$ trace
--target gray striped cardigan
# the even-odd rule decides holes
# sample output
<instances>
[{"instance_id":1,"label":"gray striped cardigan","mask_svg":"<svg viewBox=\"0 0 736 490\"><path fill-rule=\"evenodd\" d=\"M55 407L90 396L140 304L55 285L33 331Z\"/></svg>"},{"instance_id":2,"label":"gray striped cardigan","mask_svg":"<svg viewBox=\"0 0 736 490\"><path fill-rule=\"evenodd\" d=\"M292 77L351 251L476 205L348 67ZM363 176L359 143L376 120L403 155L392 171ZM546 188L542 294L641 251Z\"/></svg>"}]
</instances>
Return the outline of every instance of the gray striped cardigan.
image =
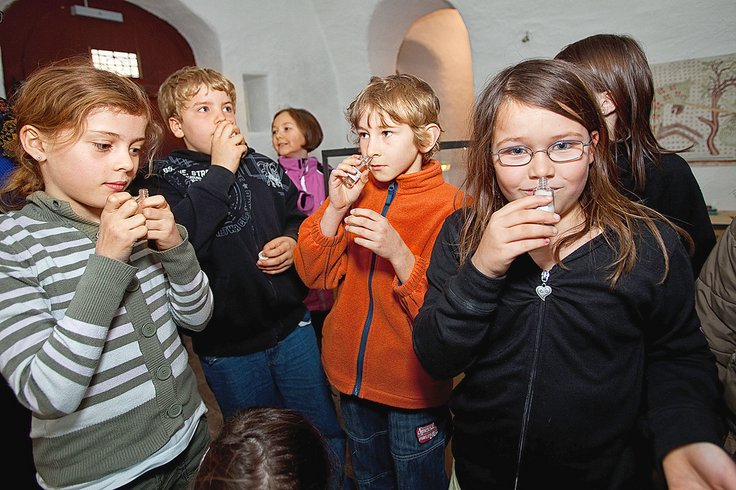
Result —
<instances>
[{"instance_id":1,"label":"gray striped cardigan","mask_svg":"<svg viewBox=\"0 0 736 490\"><path fill-rule=\"evenodd\" d=\"M47 483L56 487L92 481L140 462L163 446L203 402L176 326L195 331L203 329L212 315L213 299L207 276L202 271L182 226L183 243L161 253L140 242L134 248L128 264L94 254L98 224L82 219L72 211L68 203L36 191L22 210L0 215L0 369L22 404L33 412L32 433L36 469Z\"/></svg>"}]
</instances>

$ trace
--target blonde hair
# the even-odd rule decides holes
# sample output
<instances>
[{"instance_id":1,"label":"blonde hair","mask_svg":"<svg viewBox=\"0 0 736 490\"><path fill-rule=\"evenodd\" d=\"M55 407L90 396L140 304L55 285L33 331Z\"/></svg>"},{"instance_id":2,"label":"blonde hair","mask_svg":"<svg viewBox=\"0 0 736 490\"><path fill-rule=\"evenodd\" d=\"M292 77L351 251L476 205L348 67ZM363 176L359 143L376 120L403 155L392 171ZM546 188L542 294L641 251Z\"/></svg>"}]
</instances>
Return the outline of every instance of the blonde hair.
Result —
<instances>
[{"instance_id":1,"label":"blonde hair","mask_svg":"<svg viewBox=\"0 0 736 490\"><path fill-rule=\"evenodd\" d=\"M190 99L196 95L203 85L212 90L226 92L235 105L236 99L236 93L234 84L219 72L213 69L189 66L180 69L169 76L160 87L158 93L158 105L162 117L166 122L171 116L181 121L181 115Z\"/></svg>"},{"instance_id":2,"label":"blonde hair","mask_svg":"<svg viewBox=\"0 0 736 490\"><path fill-rule=\"evenodd\" d=\"M414 135L414 143L419 148L426 147L431 140L432 135L425 129L428 124L439 124L440 102L432 88L427 82L415 76L407 74L397 74L383 77L371 77L370 82L349 105L346 112L347 119L357 137L356 129L362 116L367 113L374 112L380 117L383 125L386 115L395 122L401 124L406 124L412 128ZM423 161L427 162L434 153L439 150L439 137L433 147L423 154Z\"/></svg>"},{"instance_id":3,"label":"blonde hair","mask_svg":"<svg viewBox=\"0 0 736 490\"><path fill-rule=\"evenodd\" d=\"M140 160L150 162L162 139L162 128L155 120L148 96L140 86L126 77L107 71L95 68L87 58L71 58L36 70L20 87L13 104L18 132L26 125L32 125L49 138L55 139L69 130L68 141L76 141L85 130L86 119L91 112L100 109L108 109L146 118L147 124L144 143ZM0 206L2 210L19 209L24 205L25 197L35 191L45 188L38 162L25 151L17 137L13 149L17 166L10 174L5 184L0 190Z\"/></svg>"}]
</instances>

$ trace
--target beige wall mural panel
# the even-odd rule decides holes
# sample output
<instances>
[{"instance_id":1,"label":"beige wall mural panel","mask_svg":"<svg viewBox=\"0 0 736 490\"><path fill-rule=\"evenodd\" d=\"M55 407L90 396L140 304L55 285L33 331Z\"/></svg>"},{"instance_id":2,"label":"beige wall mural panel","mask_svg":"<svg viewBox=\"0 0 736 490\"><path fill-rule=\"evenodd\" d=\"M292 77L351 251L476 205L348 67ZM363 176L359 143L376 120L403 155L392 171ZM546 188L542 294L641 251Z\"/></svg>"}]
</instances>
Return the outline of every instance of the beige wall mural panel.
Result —
<instances>
[{"instance_id":1,"label":"beige wall mural panel","mask_svg":"<svg viewBox=\"0 0 736 490\"><path fill-rule=\"evenodd\" d=\"M736 54L695 59L651 65L655 84L655 103L652 116L655 135L665 148L674 150L691 149L682 153L691 165L736 165Z\"/></svg>"}]
</instances>

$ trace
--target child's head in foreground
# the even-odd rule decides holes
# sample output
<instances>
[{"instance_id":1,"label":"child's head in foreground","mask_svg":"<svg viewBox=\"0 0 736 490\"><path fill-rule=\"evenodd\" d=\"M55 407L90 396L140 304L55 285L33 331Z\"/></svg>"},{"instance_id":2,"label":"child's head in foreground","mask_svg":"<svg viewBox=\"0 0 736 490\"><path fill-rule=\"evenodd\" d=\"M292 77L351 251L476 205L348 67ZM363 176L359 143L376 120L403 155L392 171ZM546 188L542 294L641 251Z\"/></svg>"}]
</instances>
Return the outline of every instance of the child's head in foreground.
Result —
<instances>
[{"instance_id":1,"label":"child's head in foreground","mask_svg":"<svg viewBox=\"0 0 736 490\"><path fill-rule=\"evenodd\" d=\"M272 142L274 149L280 157L297 158L304 158L321 144L323 137L323 132L319 123L313 114L305 109L288 107L280 110L274 115L272 122Z\"/></svg>"},{"instance_id":2,"label":"child's head in foreground","mask_svg":"<svg viewBox=\"0 0 736 490\"><path fill-rule=\"evenodd\" d=\"M439 148L439 140L441 129L439 123L440 101L429 84L413 75L398 74L383 77L372 77L367 85L347 108L346 116L357 139L363 156L375 156L371 170L374 176L381 181L387 181L399 174L417 172ZM383 165L393 168L384 169Z\"/></svg>"},{"instance_id":3,"label":"child's head in foreground","mask_svg":"<svg viewBox=\"0 0 736 490\"><path fill-rule=\"evenodd\" d=\"M95 68L88 59L71 59L41 68L32 73L21 86L14 100L18 137L14 153L18 167L11 175L2 191L3 209L16 209L22 207L25 196L37 190L44 190L50 195L69 201L78 213L78 205L88 208L102 208L107 195L114 191L124 190L133 178L141 162L147 163L161 142L161 128L154 120L148 96L141 87L127 77Z\"/></svg>"},{"instance_id":4,"label":"child's head in foreground","mask_svg":"<svg viewBox=\"0 0 736 490\"><path fill-rule=\"evenodd\" d=\"M213 69L190 66L179 69L169 76L159 88L158 103L161 115L175 137L183 139L187 149L209 154L211 150L211 141L215 128L220 121L227 121L236 125L235 113L236 94L234 84L220 73Z\"/></svg>"},{"instance_id":5,"label":"child's head in foreground","mask_svg":"<svg viewBox=\"0 0 736 490\"><path fill-rule=\"evenodd\" d=\"M327 488L331 472L326 443L320 432L300 413L286 408L258 407L241 410L227 420L219 435L212 443L200 466L195 485L195 490L225 490L248 489L277 490L285 489L304 490L323 490Z\"/></svg>"}]
</instances>

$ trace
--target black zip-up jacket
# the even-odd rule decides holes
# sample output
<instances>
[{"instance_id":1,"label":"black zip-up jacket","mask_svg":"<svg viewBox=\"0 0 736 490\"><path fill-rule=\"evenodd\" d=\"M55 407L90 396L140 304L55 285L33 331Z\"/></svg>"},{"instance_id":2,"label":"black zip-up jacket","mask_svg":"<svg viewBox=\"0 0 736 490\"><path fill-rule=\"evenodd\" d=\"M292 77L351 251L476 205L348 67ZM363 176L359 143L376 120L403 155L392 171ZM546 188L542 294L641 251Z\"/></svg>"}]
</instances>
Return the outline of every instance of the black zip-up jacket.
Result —
<instances>
[{"instance_id":1,"label":"black zip-up jacket","mask_svg":"<svg viewBox=\"0 0 736 490\"><path fill-rule=\"evenodd\" d=\"M694 276L697 277L705 261L716 243L716 238L704 198L698 183L688 163L680 155L672 153L662 153L657 166L650 159L645 162L645 186L641 193L634 193L634 181L628 158L625 143L616 143L616 158L619 174L619 181L623 194L661 213L688 232L694 243L694 253L691 259Z\"/></svg>"},{"instance_id":2,"label":"black zip-up jacket","mask_svg":"<svg viewBox=\"0 0 736 490\"><path fill-rule=\"evenodd\" d=\"M293 267L277 275L264 274L256 265L257 256L267 242L279 236L287 236L297 239L299 226L306 216L296 208L298 191L279 164L249 147L235 175L221 166L211 166L211 155L185 150L176 150L164 159L153 162L153 175L147 178L140 176L132 184L130 192L135 193L139 188L147 187L150 193L164 195L173 211L176 221L186 227L202 268L208 276L214 297L214 315L204 331L192 335L193 347L198 355L237 356L260 351L273 346L294 330L306 311L303 302L307 291Z\"/></svg>"},{"instance_id":3,"label":"black zip-up jacket","mask_svg":"<svg viewBox=\"0 0 736 490\"><path fill-rule=\"evenodd\" d=\"M454 419L453 451L459 483L463 490L512 489L518 475L518 489L558 488L573 489L649 489L654 456L657 462L673 448L692 442L711 442L720 446L723 427L715 362L702 335L694 308L694 287L690 261L675 231L660 225L670 262L669 276L660 285L665 261L652 235L647 229L637 241L638 261L632 271L622 277L612 292L606 277L615 252L601 234L576 250L551 269L545 283L541 270L527 253L516 258L504 277L490 278L479 272L469 260L460 268L456 251L460 218L457 212L447 219L437 238L427 273L429 288L423 305L414 322L413 343L418 358L430 374L441 379L466 374L450 398Z\"/></svg>"}]
</instances>

